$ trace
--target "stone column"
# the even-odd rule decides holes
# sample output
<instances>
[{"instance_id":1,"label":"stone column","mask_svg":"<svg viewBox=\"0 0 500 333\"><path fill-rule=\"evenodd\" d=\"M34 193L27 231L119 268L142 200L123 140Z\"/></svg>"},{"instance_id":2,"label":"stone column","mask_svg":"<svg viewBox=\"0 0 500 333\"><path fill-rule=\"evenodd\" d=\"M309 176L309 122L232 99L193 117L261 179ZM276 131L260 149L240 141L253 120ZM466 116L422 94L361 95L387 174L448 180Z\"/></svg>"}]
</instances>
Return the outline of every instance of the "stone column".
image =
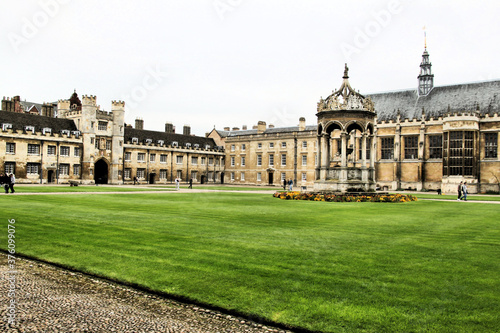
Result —
<instances>
[{"instance_id":1,"label":"stone column","mask_svg":"<svg viewBox=\"0 0 500 333\"><path fill-rule=\"evenodd\" d=\"M362 135L362 147L361 151L362 157L361 155L362 166L360 167L365 168L366 168L366 157L367 139L367 135L368 134L364 133Z\"/></svg>"},{"instance_id":2,"label":"stone column","mask_svg":"<svg viewBox=\"0 0 500 333\"><path fill-rule=\"evenodd\" d=\"M371 141L370 158L370 168L374 168L376 157L376 138L374 134L371 134L370 137Z\"/></svg>"},{"instance_id":3,"label":"stone column","mask_svg":"<svg viewBox=\"0 0 500 333\"><path fill-rule=\"evenodd\" d=\"M342 132L341 135L341 167L347 167L347 134L346 132Z\"/></svg>"},{"instance_id":4,"label":"stone column","mask_svg":"<svg viewBox=\"0 0 500 333\"><path fill-rule=\"evenodd\" d=\"M321 154L320 179L322 180L326 180L327 176L327 171L329 167L329 159L330 161L329 152L329 134L325 133L323 133L321 139Z\"/></svg>"}]
</instances>

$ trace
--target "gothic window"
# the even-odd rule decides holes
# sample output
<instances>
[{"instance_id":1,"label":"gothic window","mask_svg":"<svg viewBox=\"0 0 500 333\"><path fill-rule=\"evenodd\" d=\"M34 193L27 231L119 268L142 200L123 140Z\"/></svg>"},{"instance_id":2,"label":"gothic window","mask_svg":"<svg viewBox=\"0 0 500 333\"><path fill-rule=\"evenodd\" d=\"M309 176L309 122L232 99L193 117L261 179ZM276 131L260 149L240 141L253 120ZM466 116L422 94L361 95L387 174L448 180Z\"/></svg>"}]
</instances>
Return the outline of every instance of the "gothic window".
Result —
<instances>
[{"instance_id":1,"label":"gothic window","mask_svg":"<svg viewBox=\"0 0 500 333\"><path fill-rule=\"evenodd\" d=\"M442 135L431 135L433 136L429 136L429 153L430 151L429 158L432 159L441 159L443 155L442 152Z\"/></svg>"},{"instance_id":2,"label":"gothic window","mask_svg":"<svg viewBox=\"0 0 500 333\"><path fill-rule=\"evenodd\" d=\"M498 133L485 133L485 158L497 158L498 156Z\"/></svg>"},{"instance_id":3,"label":"gothic window","mask_svg":"<svg viewBox=\"0 0 500 333\"><path fill-rule=\"evenodd\" d=\"M388 138L381 138L381 159L393 159L394 157L394 140L393 136Z\"/></svg>"},{"instance_id":4,"label":"gothic window","mask_svg":"<svg viewBox=\"0 0 500 333\"><path fill-rule=\"evenodd\" d=\"M443 164L443 175L450 176L472 176L474 172L474 138L475 136L473 131L452 131L444 134L445 145L445 153Z\"/></svg>"},{"instance_id":5,"label":"gothic window","mask_svg":"<svg viewBox=\"0 0 500 333\"><path fill-rule=\"evenodd\" d=\"M404 155L405 159L417 159L418 157L418 136L405 136L404 139Z\"/></svg>"}]
</instances>

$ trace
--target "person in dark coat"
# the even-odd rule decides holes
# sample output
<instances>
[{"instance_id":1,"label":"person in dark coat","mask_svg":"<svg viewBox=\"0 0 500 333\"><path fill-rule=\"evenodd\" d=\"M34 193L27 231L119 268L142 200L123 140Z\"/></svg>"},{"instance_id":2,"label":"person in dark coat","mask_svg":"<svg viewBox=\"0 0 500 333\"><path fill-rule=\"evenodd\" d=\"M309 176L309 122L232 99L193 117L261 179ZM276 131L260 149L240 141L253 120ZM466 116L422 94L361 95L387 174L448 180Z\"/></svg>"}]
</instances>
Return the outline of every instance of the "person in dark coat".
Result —
<instances>
[{"instance_id":1,"label":"person in dark coat","mask_svg":"<svg viewBox=\"0 0 500 333\"><path fill-rule=\"evenodd\" d=\"M5 190L6 195L8 192L9 194L10 183L10 179L11 179L9 175L3 175L3 173L0 177L0 184L2 184Z\"/></svg>"},{"instance_id":2,"label":"person in dark coat","mask_svg":"<svg viewBox=\"0 0 500 333\"><path fill-rule=\"evenodd\" d=\"M189 187L187 188L192 189L193 181L193 180L191 177L189 180Z\"/></svg>"}]
</instances>

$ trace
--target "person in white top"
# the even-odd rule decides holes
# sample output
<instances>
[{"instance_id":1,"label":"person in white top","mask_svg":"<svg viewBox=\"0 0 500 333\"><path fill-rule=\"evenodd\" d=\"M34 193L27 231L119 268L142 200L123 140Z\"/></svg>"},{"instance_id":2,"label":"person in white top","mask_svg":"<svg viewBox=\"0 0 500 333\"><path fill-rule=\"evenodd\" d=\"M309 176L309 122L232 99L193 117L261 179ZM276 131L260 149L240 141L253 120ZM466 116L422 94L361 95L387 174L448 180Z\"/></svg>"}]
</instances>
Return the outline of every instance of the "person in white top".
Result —
<instances>
[{"instance_id":1,"label":"person in white top","mask_svg":"<svg viewBox=\"0 0 500 333\"><path fill-rule=\"evenodd\" d=\"M9 186L12 194L13 193L15 192L14 187L15 182L16 178L15 180L15 176L12 172L10 175L10 184Z\"/></svg>"}]
</instances>

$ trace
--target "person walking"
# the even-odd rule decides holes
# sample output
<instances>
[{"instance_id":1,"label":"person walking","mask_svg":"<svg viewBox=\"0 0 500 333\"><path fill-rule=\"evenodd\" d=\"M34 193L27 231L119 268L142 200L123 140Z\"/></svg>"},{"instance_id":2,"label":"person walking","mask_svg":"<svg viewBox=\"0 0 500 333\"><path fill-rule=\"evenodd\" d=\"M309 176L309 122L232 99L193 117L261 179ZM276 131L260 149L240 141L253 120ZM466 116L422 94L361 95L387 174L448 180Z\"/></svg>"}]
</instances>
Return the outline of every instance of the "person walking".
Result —
<instances>
[{"instance_id":1,"label":"person walking","mask_svg":"<svg viewBox=\"0 0 500 333\"><path fill-rule=\"evenodd\" d=\"M11 191L11 193L14 193L15 192L14 188L15 180L16 182L15 176L12 172L10 175L10 182L9 187Z\"/></svg>"},{"instance_id":2,"label":"person walking","mask_svg":"<svg viewBox=\"0 0 500 333\"><path fill-rule=\"evenodd\" d=\"M190 177L189 183L189 187L187 188L192 189L193 181L192 177L191 179Z\"/></svg>"},{"instance_id":3,"label":"person walking","mask_svg":"<svg viewBox=\"0 0 500 333\"><path fill-rule=\"evenodd\" d=\"M180 180L178 176L175 180L176 188L176 190L179 190L180 188Z\"/></svg>"},{"instance_id":4,"label":"person walking","mask_svg":"<svg viewBox=\"0 0 500 333\"><path fill-rule=\"evenodd\" d=\"M283 190L286 190L287 181L285 177L283 180Z\"/></svg>"},{"instance_id":5,"label":"person walking","mask_svg":"<svg viewBox=\"0 0 500 333\"><path fill-rule=\"evenodd\" d=\"M0 184L2 184L4 188L6 194L8 194L9 186L10 182L10 178L6 173L5 177L2 173L0 176Z\"/></svg>"},{"instance_id":6,"label":"person walking","mask_svg":"<svg viewBox=\"0 0 500 333\"><path fill-rule=\"evenodd\" d=\"M467 186L467 182L464 182L462 186L462 197L464 201L467 201L467 197L468 191Z\"/></svg>"},{"instance_id":7,"label":"person walking","mask_svg":"<svg viewBox=\"0 0 500 333\"><path fill-rule=\"evenodd\" d=\"M462 189L463 183L462 180L458 186L457 190L458 192L458 196L457 200L461 200L462 194Z\"/></svg>"},{"instance_id":8,"label":"person walking","mask_svg":"<svg viewBox=\"0 0 500 333\"><path fill-rule=\"evenodd\" d=\"M134 184L135 186L138 180L136 176L134 176L133 180L134 182Z\"/></svg>"},{"instance_id":9,"label":"person walking","mask_svg":"<svg viewBox=\"0 0 500 333\"><path fill-rule=\"evenodd\" d=\"M288 182L289 187L289 191L292 191L293 185L293 180L290 178Z\"/></svg>"}]
</instances>

